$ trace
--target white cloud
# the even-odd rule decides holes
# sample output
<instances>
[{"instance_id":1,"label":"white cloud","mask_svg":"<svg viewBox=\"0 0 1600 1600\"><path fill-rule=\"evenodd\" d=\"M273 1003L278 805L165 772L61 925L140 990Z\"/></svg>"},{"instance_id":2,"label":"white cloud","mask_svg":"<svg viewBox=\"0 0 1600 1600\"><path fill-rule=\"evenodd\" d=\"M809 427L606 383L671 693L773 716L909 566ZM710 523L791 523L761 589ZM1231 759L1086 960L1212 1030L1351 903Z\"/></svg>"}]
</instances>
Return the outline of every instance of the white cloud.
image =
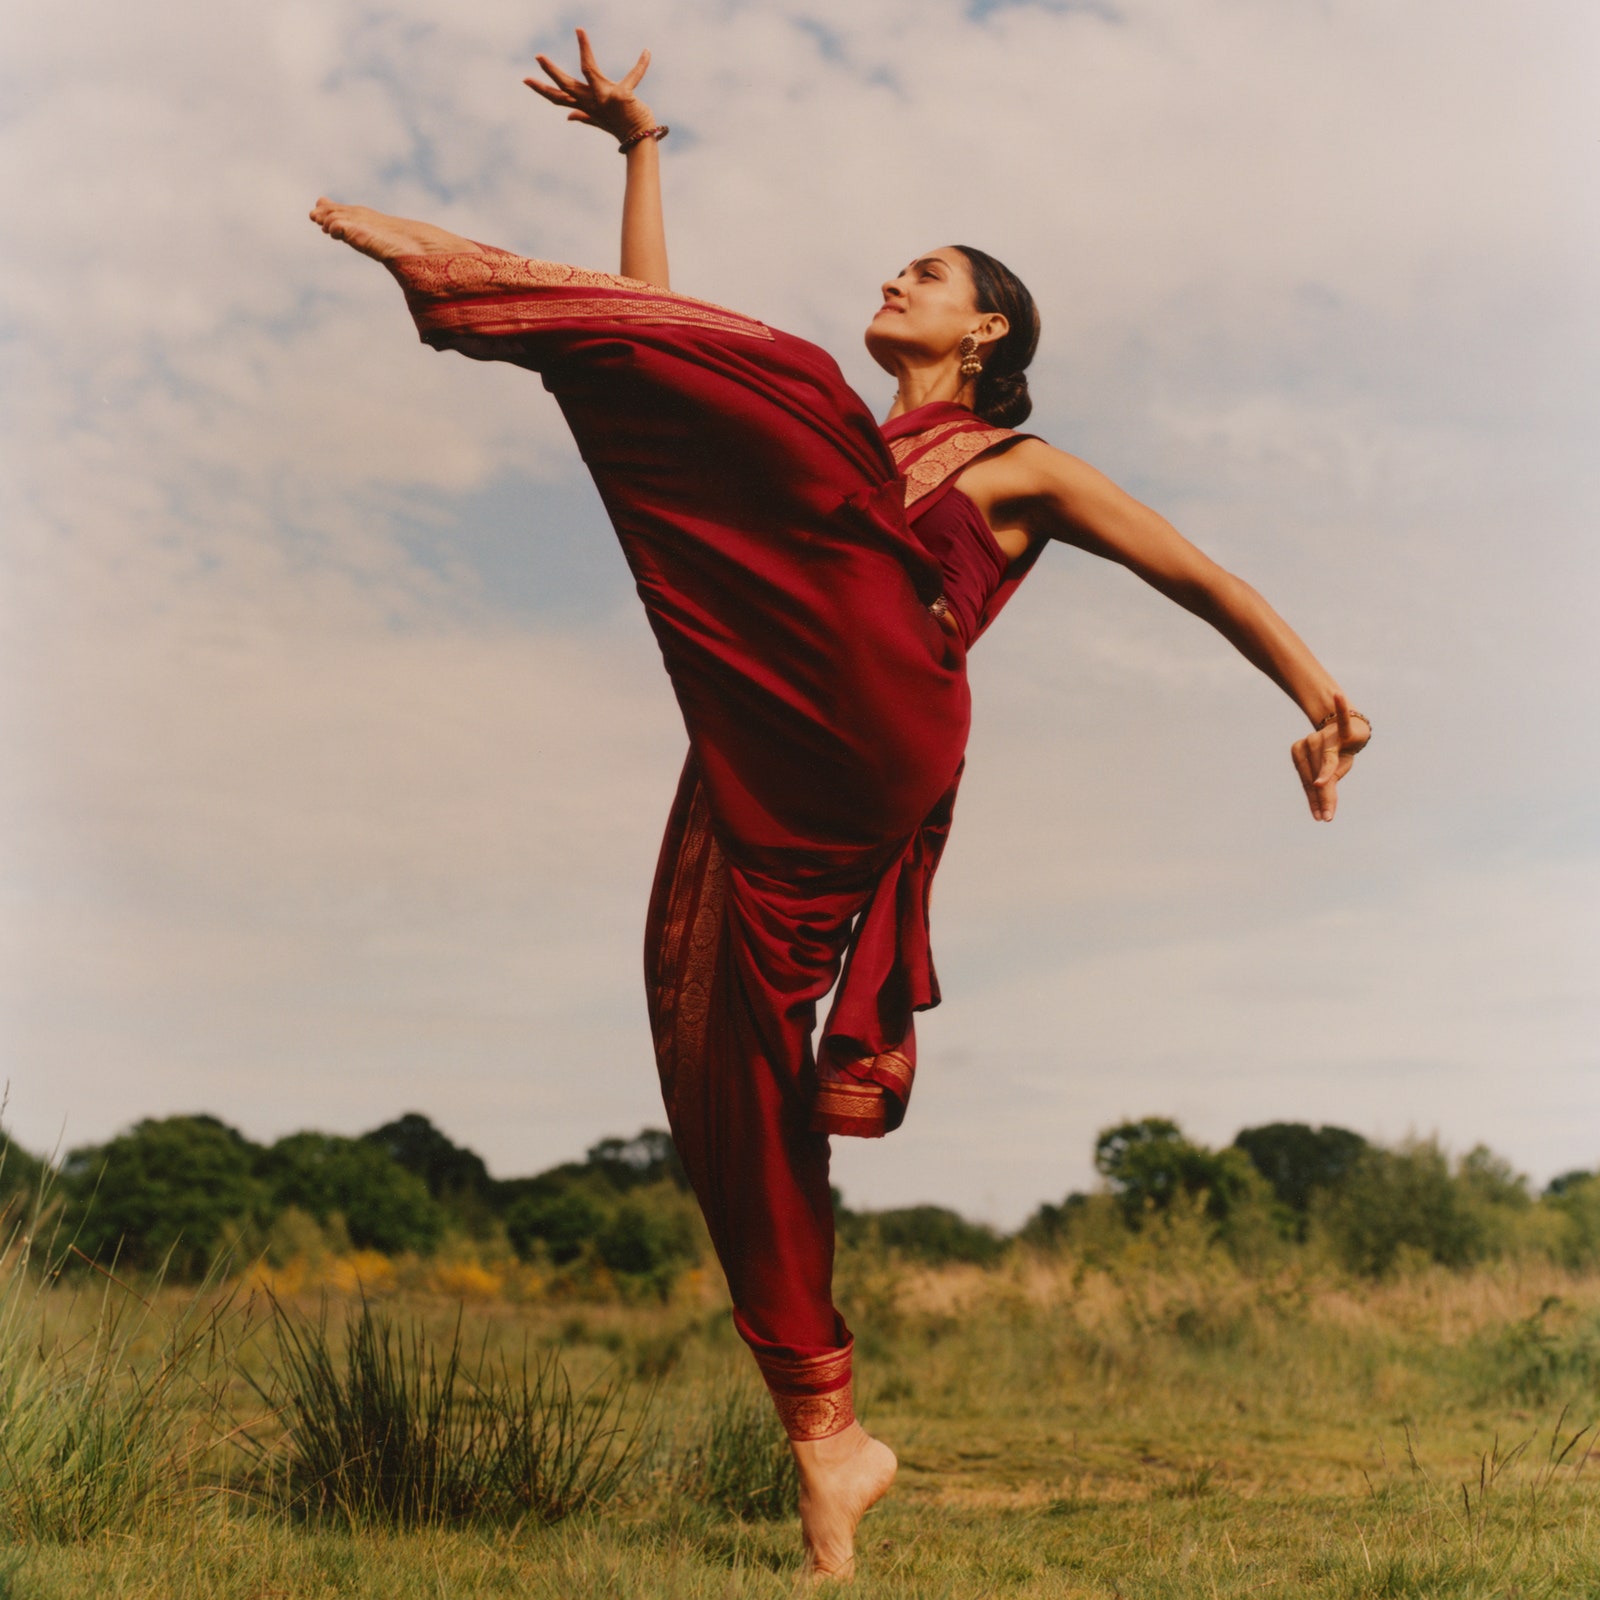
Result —
<instances>
[{"instance_id":1,"label":"white cloud","mask_svg":"<svg viewBox=\"0 0 1600 1600\"><path fill-rule=\"evenodd\" d=\"M1013 262L1044 303L1039 428L1113 472L1282 603L1380 723L1336 830L1305 824L1283 754L1296 717L1199 627L1087 559L1056 552L974 661L981 719L937 926L950 1005L925 1027L928 1070L913 1123L887 1147L841 1158L851 1192L913 1199L955 1171L945 1198L1008 1216L1080 1179L1092 1123L1125 1110L1177 1110L1208 1138L1273 1114L1491 1138L1536 1170L1578 1161L1587 970L1539 987L1594 938L1576 891L1592 864L1593 753L1576 739L1600 677L1583 610L1593 587L1596 200L1588 79L1600 18L1579 0L1459 7L1144 2L1101 11L1021 4L972 15L959 0L770 6L617 0L587 10L604 61L655 48L649 89L676 136L665 146L676 282L823 340L875 403L888 397L858 343L877 280L925 244L967 238ZM32 1142L99 1136L133 1115L206 1105L262 1134L301 1124L360 1127L417 1104L514 1171L656 1116L637 982L639 921L681 736L639 619L605 619L628 599L620 562L599 570L584 629L536 593L562 580L549 525L573 514L571 453L553 406L526 373L437 358L415 343L394 285L303 220L318 191L371 202L540 254L610 265L621 166L603 139L564 125L519 85L537 47L571 54L557 7L286 4L249 11L171 0L154 10L12 6L0 172L10 242L0 269L9 393L0 805L18 850L4 884L12 1118ZM1329 963L1366 1004L1338 1050L1298 1046L1298 1006ZM449 537L450 511L521 491L528 536ZM990 1127L996 1157L952 1165L957 1128ZM1056 1062L1096 1063L1089 1092Z\"/></svg>"}]
</instances>

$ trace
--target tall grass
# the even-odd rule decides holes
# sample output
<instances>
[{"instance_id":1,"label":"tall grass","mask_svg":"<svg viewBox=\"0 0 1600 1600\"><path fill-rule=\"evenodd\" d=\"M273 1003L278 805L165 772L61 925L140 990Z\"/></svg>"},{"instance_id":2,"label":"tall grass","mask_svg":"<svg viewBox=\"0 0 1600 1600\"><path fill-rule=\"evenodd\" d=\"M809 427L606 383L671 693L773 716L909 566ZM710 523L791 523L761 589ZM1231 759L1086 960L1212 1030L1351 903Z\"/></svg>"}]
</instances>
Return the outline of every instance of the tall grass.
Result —
<instances>
[{"instance_id":1,"label":"tall grass","mask_svg":"<svg viewBox=\"0 0 1600 1600\"><path fill-rule=\"evenodd\" d=\"M164 1323L149 1300L101 1269L98 1290L82 1286L63 1306L61 1292L52 1287L73 1247L51 1232L50 1194L45 1186L14 1225L0 1253L0 1539L79 1540L109 1529L132 1530L200 1487L196 1468L215 1414L205 1383L219 1353L219 1331L228 1303L213 1304L205 1283Z\"/></svg>"},{"instance_id":2,"label":"tall grass","mask_svg":"<svg viewBox=\"0 0 1600 1600\"><path fill-rule=\"evenodd\" d=\"M404 1328L364 1298L345 1318L342 1340L330 1331L325 1301L317 1320L300 1319L272 1298L276 1353L265 1381L249 1380L286 1427L280 1441L247 1434L263 1474L298 1515L362 1526L413 1527L467 1523L550 1523L616 1498L640 1467L648 1399L626 1423L628 1388L618 1381L574 1389L556 1349L532 1360L525 1346L519 1364L464 1349L460 1316L442 1349L416 1321Z\"/></svg>"},{"instance_id":3,"label":"tall grass","mask_svg":"<svg viewBox=\"0 0 1600 1600\"><path fill-rule=\"evenodd\" d=\"M702 1431L681 1456L677 1487L701 1503L748 1521L776 1520L794 1514L798 1498L798 1477L794 1458L766 1390L747 1380L723 1386L707 1408Z\"/></svg>"}]
</instances>

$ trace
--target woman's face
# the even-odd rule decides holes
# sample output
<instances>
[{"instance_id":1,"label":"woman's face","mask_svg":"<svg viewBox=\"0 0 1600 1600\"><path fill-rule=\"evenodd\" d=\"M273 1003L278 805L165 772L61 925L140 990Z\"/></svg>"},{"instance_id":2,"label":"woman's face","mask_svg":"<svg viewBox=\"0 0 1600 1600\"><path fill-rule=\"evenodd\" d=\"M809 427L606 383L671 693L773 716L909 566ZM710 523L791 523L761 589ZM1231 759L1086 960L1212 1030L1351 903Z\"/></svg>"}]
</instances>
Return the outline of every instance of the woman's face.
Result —
<instances>
[{"instance_id":1,"label":"woman's face","mask_svg":"<svg viewBox=\"0 0 1600 1600\"><path fill-rule=\"evenodd\" d=\"M970 269L962 252L953 247L941 247L918 257L897 276L882 284L883 303L864 333L867 347L879 365L891 371L908 358L919 363L946 358L955 352L964 334L975 333L983 343L1002 336L1008 326L1003 315L978 312Z\"/></svg>"}]
</instances>

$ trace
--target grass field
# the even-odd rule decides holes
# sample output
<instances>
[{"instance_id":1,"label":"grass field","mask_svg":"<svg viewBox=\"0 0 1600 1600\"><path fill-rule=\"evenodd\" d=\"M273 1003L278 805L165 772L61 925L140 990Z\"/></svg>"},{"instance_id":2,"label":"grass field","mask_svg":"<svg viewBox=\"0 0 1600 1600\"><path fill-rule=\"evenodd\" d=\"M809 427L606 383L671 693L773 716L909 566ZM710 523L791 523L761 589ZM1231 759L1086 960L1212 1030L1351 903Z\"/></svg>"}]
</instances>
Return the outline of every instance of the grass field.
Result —
<instances>
[{"instance_id":1,"label":"grass field","mask_svg":"<svg viewBox=\"0 0 1600 1600\"><path fill-rule=\"evenodd\" d=\"M844 1259L840 1298L858 1333L860 1411L903 1460L896 1493L863 1524L861 1595L919 1597L1600 1596L1600 1282L1546 1265L1503 1263L1464 1274L1425 1267L1378 1285L1296 1268L1248 1274L1222 1255L1178 1243L1106 1266L1016 1253L998 1268L912 1271L865 1252ZM453 1303L440 1296L393 1294L375 1304L419 1348L443 1356L459 1328L472 1361L558 1356L577 1387L626 1381L632 1473L588 1508L548 1525L503 1514L453 1527L388 1527L380 1516L298 1515L284 1501L290 1435L267 1399L285 1371L269 1303L243 1285L212 1321L220 1296L161 1291L148 1306L60 1286L19 1292L13 1272L0 1399L0 1507L10 1509L10 1540L0 1552L0 1597L246 1600L333 1596L778 1596L797 1590L797 1522L735 1513L739 1492L706 1475L709 1417L734 1430L752 1491L777 1457L745 1357L709 1284L695 1279L669 1305ZM74 1449L98 1471L139 1480L96 1526ZM330 1351L341 1356L348 1297L331 1306ZM95 1445L91 1417L134 1419ZM287 1305L298 1329L315 1326L315 1300Z\"/></svg>"}]
</instances>

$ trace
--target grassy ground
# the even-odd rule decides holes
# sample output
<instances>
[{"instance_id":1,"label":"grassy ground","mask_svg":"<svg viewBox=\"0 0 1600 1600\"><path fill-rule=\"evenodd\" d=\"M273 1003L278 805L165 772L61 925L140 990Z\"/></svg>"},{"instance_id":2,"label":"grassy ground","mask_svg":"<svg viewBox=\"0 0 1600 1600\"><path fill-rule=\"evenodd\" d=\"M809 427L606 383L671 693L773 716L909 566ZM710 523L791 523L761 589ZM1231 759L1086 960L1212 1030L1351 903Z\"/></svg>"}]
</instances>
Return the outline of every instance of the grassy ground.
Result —
<instances>
[{"instance_id":1,"label":"grassy ground","mask_svg":"<svg viewBox=\"0 0 1600 1600\"><path fill-rule=\"evenodd\" d=\"M1379 1286L1285 1272L1251 1275L1195 1250L1103 1271L1080 1263L1015 1261L1002 1269L907 1273L863 1257L846 1263L844 1303L859 1332L861 1412L903 1458L896 1494L863 1525L861 1595L918 1597L1417 1596L1600 1596L1600 1449L1587 1425L1600 1418L1600 1280L1509 1263L1462 1276L1428 1269ZM505 1351L559 1346L579 1383L604 1372L634 1378L634 1405L654 1385L651 1440L630 1488L603 1506L548 1527L353 1532L295 1522L253 1489L234 1444L212 1442L186 1489L81 1540L17 1542L0 1552L0 1597L229 1600L330 1597L542 1596L739 1597L795 1593L798 1541L795 1520L747 1521L708 1503L704 1481L689 1470L708 1412L746 1381L747 1359L704 1292L664 1307L475 1306L464 1319L469 1337ZM259 1305L231 1313L212 1374L210 1423L265 1414L243 1373L266 1379L274 1345ZM421 1298L385 1304L447 1340L457 1308ZM83 1318L51 1290L44 1320Z\"/></svg>"}]
</instances>

